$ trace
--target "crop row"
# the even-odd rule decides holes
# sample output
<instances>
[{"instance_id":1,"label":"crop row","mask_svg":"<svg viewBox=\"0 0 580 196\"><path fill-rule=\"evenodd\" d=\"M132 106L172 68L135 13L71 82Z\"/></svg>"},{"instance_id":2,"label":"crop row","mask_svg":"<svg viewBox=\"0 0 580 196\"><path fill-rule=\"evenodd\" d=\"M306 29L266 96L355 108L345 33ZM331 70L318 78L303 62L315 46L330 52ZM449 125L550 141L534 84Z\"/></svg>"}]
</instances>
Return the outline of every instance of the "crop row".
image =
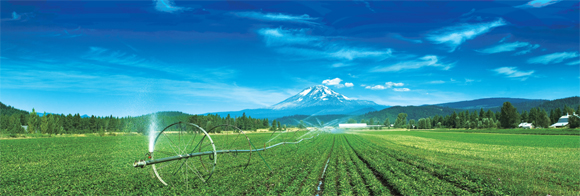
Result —
<instances>
[{"instance_id":1,"label":"crop row","mask_svg":"<svg viewBox=\"0 0 580 196\"><path fill-rule=\"evenodd\" d=\"M443 165L434 164L426 160L403 152L392 150L388 148L376 145L358 136L348 135L349 142L357 155L363 159L383 176L386 177L389 184L401 194L471 194L475 193L480 194L505 194L501 191L505 188L497 184L490 183L488 179L484 178L479 175L458 169L453 168L449 168Z\"/></svg>"}]
</instances>

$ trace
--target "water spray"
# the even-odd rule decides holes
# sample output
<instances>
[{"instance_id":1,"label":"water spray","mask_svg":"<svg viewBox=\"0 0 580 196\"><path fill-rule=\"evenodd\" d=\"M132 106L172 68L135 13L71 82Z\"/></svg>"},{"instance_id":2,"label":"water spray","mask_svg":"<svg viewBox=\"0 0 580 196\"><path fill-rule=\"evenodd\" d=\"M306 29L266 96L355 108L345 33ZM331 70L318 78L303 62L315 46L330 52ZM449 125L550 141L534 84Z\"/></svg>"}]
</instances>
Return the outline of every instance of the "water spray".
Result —
<instances>
[{"instance_id":1,"label":"water spray","mask_svg":"<svg viewBox=\"0 0 580 196\"><path fill-rule=\"evenodd\" d=\"M242 130L232 125L219 125L212 128L207 132L202 128L192 123L182 122L173 123L162 130L155 134L156 120L153 120L149 128L149 152L146 154L147 160L139 160L134 162L133 166L136 168L144 168L147 166L151 166L155 175L161 183L165 185L174 184L188 184L191 178L197 178L206 183L211 177L217 164L217 155L226 154L238 160L245 159L242 155L247 155L247 162L245 168L249 165L253 153L257 153L268 167L271 169L266 161L259 152L286 144L297 144L305 140L311 139L317 136L313 135L309 138L303 138L304 136L312 134L316 129L311 129L305 134L300 137L298 141L292 142L282 142L263 148L256 148ZM208 133L217 133L222 131L224 132L219 144L215 144Z\"/></svg>"}]
</instances>

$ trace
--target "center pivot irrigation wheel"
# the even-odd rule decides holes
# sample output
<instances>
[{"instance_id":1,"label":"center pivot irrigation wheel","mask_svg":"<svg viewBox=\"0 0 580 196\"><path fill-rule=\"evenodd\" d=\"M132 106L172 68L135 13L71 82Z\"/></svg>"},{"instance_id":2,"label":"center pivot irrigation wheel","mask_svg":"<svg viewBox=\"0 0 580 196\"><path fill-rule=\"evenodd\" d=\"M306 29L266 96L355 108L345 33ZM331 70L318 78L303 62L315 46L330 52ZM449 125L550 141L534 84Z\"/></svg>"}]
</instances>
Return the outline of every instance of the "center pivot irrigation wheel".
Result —
<instances>
[{"instance_id":1,"label":"center pivot irrigation wheel","mask_svg":"<svg viewBox=\"0 0 580 196\"><path fill-rule=\"evenodd\" d=\"M213 134L217 134L212 138L216 140L216 148L219 151L225 151L225 155L220 157L220 161L231 162L240 162L245 170L249 165L251 160L252 154L252 145L250 140L247 136L242 130L235 126L226 124L222 124L214 127L208 130L208 133Z\"/></svg>"},{"instance_id":2,"label":"center pivot irrigation wheel","mask_svg":"<svg viewBox=\"0 0 580 196\"><path fill-rule=\"evenodd\" d=\"M154 142L154 148L151 154L151 159L159 159L168 157L181 156L194 153L202 153L202 156L185 158L178 160L154 164L152 167L156 177L165 185L177 185L181 186L185 185L186 189L192 181L197 178L206 183L214 172L217 160L217 155L215 146L213 141L206 131L200 127L194 124L185 122L178 122L168 126L158 133Z\"/></svg>"}]
</instances>

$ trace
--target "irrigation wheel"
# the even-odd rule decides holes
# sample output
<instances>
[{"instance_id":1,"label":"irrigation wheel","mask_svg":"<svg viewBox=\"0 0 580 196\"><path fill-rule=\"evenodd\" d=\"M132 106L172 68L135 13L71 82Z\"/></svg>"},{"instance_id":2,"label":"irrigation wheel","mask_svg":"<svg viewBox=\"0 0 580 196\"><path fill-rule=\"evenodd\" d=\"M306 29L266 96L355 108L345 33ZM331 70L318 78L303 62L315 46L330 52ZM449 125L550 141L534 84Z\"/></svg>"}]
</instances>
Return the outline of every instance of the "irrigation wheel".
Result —
<instances>
[{"instance_id":1,"label":"irrigation wheel","mask_svg":"<svg viewBox=\"0 0 580 196\"><path fill-rule=\"evenodd\" d=\"M245 170L249 166L252 156L252 145L250 140L247 136L242 130L235 126L227 124L221 124L223 125L218 125L208 130L208 133L215 134L213 139L216 141L216 149L219 151L225 151L229 150L233 152L223 153L227 155L220 157L220 160L227 161L243 161L243 165L238 165L244 167ZM249 152L241 153L235 152L237 150L250 150ZM247 159L247 162L244 161Z\"/></svg>"},{"instance_id":2,"label":"irrigation wheel","mask_svg":"<svg viewBox=\"0 0 580 196\"><path fill-rule=\"evenodd\" d=\"M185 185L187 189L195 178L197 178L206 183L212 175L216 166L217 158L216 148L212 139L204 129L194 124L185 122L177 122L166 127L158 133L154 141L154 147L151 155L151 159L161 159L167 157L178 156L198 152L207 152L210 156L204 156L194 157L154 164L152 168L155 175L164 185L172 185L181 186Z\"/></svg>"}]
</instances>

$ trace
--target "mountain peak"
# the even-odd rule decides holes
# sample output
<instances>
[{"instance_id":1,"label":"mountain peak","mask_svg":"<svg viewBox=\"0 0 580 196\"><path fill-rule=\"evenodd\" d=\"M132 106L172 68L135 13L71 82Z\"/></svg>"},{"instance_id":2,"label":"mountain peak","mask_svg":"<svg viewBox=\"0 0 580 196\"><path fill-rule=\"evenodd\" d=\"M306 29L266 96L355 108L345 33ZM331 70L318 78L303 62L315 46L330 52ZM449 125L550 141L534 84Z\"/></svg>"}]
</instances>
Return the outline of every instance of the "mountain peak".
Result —
<instances>
[{"instance_id":1,"label":"mountain peak","mask_svg":"<svg viewBox=\"0 0 580 196\"><path fill-rule=\"evenodd\" d=\"M333 97L339 99L347 100L351 100L351 99L334 91L328 87L323 85L315 85L317 86L308 87L298 94L302 97L312 98L313 99L320 99L324 101L328 100L328 99Z\"/></svg>"},{"instance_id":2,"label":"mountain peak","mask_svg":"<svg viewBox=\"0 0 580 196\"><path fill-rule=\"evenodd\" d=\"M299 93L281 102L268 108L270 109L281 110L279 109L301 108L315 106L346 106L357 105L376 106L377 104L371 101L357 100L349 98L341 94L336 92L328 87L323 85L317 85L306 88Z\"/></svg>"}]
</instances>

